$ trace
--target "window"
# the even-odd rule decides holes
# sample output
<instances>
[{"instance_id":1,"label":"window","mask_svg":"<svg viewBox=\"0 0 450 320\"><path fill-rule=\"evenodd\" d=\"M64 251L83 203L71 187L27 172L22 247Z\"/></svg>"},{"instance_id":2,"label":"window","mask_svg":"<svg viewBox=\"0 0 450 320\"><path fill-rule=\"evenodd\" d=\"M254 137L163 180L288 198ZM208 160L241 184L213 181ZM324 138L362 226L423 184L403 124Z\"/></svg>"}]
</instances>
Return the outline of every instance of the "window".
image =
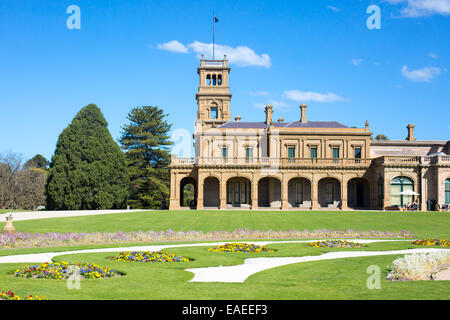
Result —
<instances>
[{"instance_id":1,"label":"window","mask_svg":"<svg viewBox=\"0 0 450 320\"><path fill-rule=\"evenodd\" d=\"M218 81L217 79L218 83L219 86L222 85L222 75L218 75Z\"/></svg>"},{"instance_id":2,"label":"window","mask_svg":"<svg viewBox=\"0 0 450 320\"><path fill-rule=\"evenodd\" d=\"M312 159L318 158L317 157L317 147L311 147L310 150L310 155Z\"/></svg>"},{"instance_id":3,"label":"window","mask_svg":"<svg viewBox=\"0 0 450 320\"><path fill-rule=\"evenodd\" d=\"M296 204L302 204L303 202L303 183L301 182L297 182L295 183L296 197Z\"/></svg>"},{"instance_id":4,"label":"window","mask_svg":"<svg viewBox=\"0 0 450 320\"><path fill-rule=\"evenodd\" d=\"M289 162L293 162L295 157L295 147L288 147L288 154Z\"/></svg>"},{"instance_id":5,"label":"window","mask_svg":"<svg viewBox=\"0 0 450 320\"><path fill-rule=\"evenodd\" d=\"M362 152L361 151L361 147L355 147L354 152L355 158L357 159L361 159Z\"/></svg>"},{"instance_id":6,"label":"window","mask_svg":"<svg viewBox=\"0 0 450 320\"><path fill-rule=\"evenodd\" d=\"M242 182L242 193L241 193L242 195L241 200L242 198L242 203L247 203L247 182Z\"/></svg>"},{"instance_id":7,"label":"window","mask_svg":"<svg viewBox=\"0 0 450 320\"><path fill-rule=\"evenodd\" d=\"M339 158L339 147L333 147L332 152L333 158Z\"/></svg>"},{"instance_id":8,"label":"window","mask_svg":"<svg viewBox=\"0 0 450 320\"><path fill-rule=\"evenodd\" d=\"M326 185L326 203L329 204L333 204L333 184L332 182L328 182Z\"/></svg>"},{"instance_id":9,"label":"window","mask_svg":"<svg viewBox=\"0 0 450 320\"><path fill-rule=\"evenodd\" d=\"M450 179L446 179L445 182L445 204L450 204Z\"/></svg>"},{"instance_id":10,"label":"window","mask_svg":"<svg viewBox=\"0 0 450 320\"><path fill-rule=\"evenodd\" d=\"M333 147L332 150L332 155L333 159L338 159L339 157L339 147ZM337 160L332 160L336 163L339 161Z\"/></svg>"},{"instance_id":11,"label":"window","mask_svg":"<svg viewBox=\"0 0 450 320\"><path fill-rule=\"evenodd\" d=\"M400 176L393 179L391 183L391 204L394 206L400 206L402 207L413 202L413 194L402 194L406 191L414 191L414 185L413 181L409 178Z\"/></svg>"},{"instance_id":12,"label":"window","mask_svg":"<svg viewBox=\"0 0 450 320\"><path fill-rule=\"evenodd\" d=\"M251 147L246 147L246 161L248 162L252 161L253 155L253 148Z\"/></svg>"},{"instance_id":13,"label":"window","mask_svg":"<svg viewBox=\"0 0 450 320\"><path fill-rule=\"evenodd\" d=\"M234 202L235 204L239 204L240 202L240 182L235 182L234 185Z\"/></svg>"},{"instance_id":14,"label":"window","mask_svg":"<svg viewBox=\"0 0 450 320\"><path fill-rule=\"evenodd\" d=\"M228 148L226 147L222 147L222 157L226 162L226 160L228 157Z\"/></svg>"},{"instance_id":15,"label":"window","mask_svg":"<svg viewBox=\"0 0 450 320\"><path fill-rule=\"evenodd\" d=\"M212 85L215 86L216 84L216 75L213 75L212 78Z\"/></svg>"},{"instance_id":16,"label":"window","mask_svg":"<svg viewBox=\"0 0 450 320\"><path fill-rule=\"evenodd\" d=\"M217 119L218 117L218 107L211 107L211 119Z\"/></svg>"},{"instance_id":17,"label":"window","mask_svg":"<svg viewBox=\"0 0 450 320\"><path fill-rule=\"evenodd\" d=\"M228 204L232 204L232 184L231 182L227 182L227 202Z\"/></svg>"},{"instance_id":18,"label":"window","mask_svg":"<svg viewBox=\"0 0 450 320\"><path fill-rule=\"evenodd\" d=\"M206 78L206 83L208 86L211 85L211 75L208 74Z\"/></svg>"}]
</instances>

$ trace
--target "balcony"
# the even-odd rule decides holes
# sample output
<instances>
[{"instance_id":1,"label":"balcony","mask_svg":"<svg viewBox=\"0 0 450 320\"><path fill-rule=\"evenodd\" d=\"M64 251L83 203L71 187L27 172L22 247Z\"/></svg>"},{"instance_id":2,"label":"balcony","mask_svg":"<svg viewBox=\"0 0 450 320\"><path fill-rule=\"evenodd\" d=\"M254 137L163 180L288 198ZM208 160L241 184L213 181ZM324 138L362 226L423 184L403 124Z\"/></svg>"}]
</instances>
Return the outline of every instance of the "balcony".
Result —
<instances>
[{"instance_id":1,"label":"balcony","mask_svg":"<svg viewBox=\"0 0 450 320\"><path fill-rule=\"evenodd\" d=\"M421 165L440 164L450 164L450 156L435 156L431 157L427 156L383 156L377 158L373 160L374 165L384 164L387 165L416 165L423 164Z\"/></svg>"},{"instance_id":2,"label":"balcony","mask_svg":"<svg viewBox=\"0 0 450 320\"><path fill-rule=\"evenodd\" d=\"M265 157L257 158L256 157L250 158L212 157L190 158L184 158L172 157L171 166L199 165L204 166L212 165L219 166L259 166L263 167L276 166L299 166L306 167L329 166L335 167L356 166L366 167L370 166L372 159L360 159L350 158L346 159L342 158L274 158Z\"/></svg>"}]
</instances>

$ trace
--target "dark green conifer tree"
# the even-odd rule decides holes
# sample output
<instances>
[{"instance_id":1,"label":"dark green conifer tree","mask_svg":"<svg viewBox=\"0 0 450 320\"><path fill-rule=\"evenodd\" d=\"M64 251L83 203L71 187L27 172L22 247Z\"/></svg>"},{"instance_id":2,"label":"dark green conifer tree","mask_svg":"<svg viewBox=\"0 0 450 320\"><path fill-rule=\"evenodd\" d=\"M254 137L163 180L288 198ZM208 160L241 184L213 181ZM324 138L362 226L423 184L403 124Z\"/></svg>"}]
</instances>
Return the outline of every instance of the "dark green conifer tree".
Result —
<instances>
[{"instance_id":1,"label":"dark green conifer tree","mask_svg":"<svg viewBox=\"0 0 450 320\"><path fill-rule=\"evenodd\" d=\"M130 176L130 197L128 203L134 208L166 208L168 203L169 185L169 174L168 167L170 160L170 154L169 147L172 143L168 134L171 126L165 118L167 116L162 109L152 106L135 107L131 110L127 117L130 123L122 127L123 131L120 140L119 140L125 153Z\"/></svg>"},{"instance_id":2,"label":"dark green conifer tree","mask_svg":"<svg viewBox=\"0 0 450 320\"><path fill-rule=\"evenodd\" d=\"M111 136L107 127L107 123L98 107L93 104L89 104L78 113L69 125L60 135L50 165L46 187L47 209L60 210L101 209L121 208L125 207L128 196L129 180L124 154Z\"/></svg>"}]
</instances>

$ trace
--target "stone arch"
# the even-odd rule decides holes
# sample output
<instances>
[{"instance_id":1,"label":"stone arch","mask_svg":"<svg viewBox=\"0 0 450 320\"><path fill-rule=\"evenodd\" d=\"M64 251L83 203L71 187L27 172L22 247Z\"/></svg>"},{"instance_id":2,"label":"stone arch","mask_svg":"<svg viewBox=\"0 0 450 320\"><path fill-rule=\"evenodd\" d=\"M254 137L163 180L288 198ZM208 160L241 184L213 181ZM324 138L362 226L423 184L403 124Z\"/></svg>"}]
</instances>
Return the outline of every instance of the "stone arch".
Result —
<instances>
[{"instance_id":1,"label":"stone arch","mask_svg":"<svg viewBox=\"0 0 450 320\"><path fill-rule=\"evenodd\" d=\"M337 208L341 206L341 181L339 178L332 176L322 177L318 182L318 203L321 208Z\"/></svg>"},{"instance_id":2,"label":"stone arch","mask_svg":"<svg viewBox=\"0 0 450 320\"><path fill-rule=\"evenodd\" d=\"M311 208L311 204L312 188L311 180L305 177L292 177L288 182L288 207Z\"/></svg>"},{"instance_id":3,"label":"stone arch","mask_svg":"<svg viewBox=\"0 0 450 320\"><path fill-rule=\"evenodd\" d=\"M197 202L197 189L198 191L197 181L192 177L184 177L180 182L180 207L189 207L192 209L196 208ZM189 200L184 198L191 192L186 191L185 188L190 185L192 185L193 191L192 189L192 195L189 196Z\"/></svg>"},{"instance_id":4,"label":"stone arch","mask_svg":"<svg viewBox=\"0 0 450 320\"><path fill-rule=\"evenodd\" d=\"M227 207L240 207L249 208L251 203L251 179L244 176L233 176L228 178L226 182L226 199Z\"/></svg>"},{"instance_id":5,"label":"stone arch","mask_svg":"<svg viewBox=\"0 0 450 320\"><path fill-rule=\"evenodd\" d=\"M203 181L203 195L204 207L219 207L220 205L220 181L217 177L213 176L207 176Z\"/></svg>"},{"instance_id":6,"label":"stone arch","mask_svg":"<svg viewBox=\"0 0 450 320\"><path fill-rule=\"evenodd\" d=\"M348 180L347 185L347 195L348 207L353 208L367 209L370 208L370 182L366 178L360 177L355 177Z\"/></svg>"},{"instance_id":7,"label":"stone arch","mask_svg":"<svg viewBox=\"0 0 450 320\"><path fill-rule=\"evenodd\" d=\"M282 193L281 181L278 177L272 176L266 176L258 180L258 207L281 208L281 191Z\"/></svg>"}]
</instances>

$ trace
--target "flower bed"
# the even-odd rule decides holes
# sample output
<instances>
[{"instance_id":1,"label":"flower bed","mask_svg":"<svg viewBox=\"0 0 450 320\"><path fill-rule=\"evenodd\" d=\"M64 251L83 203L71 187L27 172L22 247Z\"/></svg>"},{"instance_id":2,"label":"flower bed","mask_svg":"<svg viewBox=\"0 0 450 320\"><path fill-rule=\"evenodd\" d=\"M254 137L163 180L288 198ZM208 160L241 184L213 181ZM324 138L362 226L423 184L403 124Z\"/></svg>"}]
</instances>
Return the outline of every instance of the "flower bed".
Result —
<instances>
[{"instance_id":1,"label":"flower bed","mask_svg":"<svg viewBox=\"0 0 450 320\"><path fill-rule=\"evenodd\" d=\"M227 244L212 248L208 249L209 251L222 252L246 252L253 253L270 252L274 252L275 250L268 248L252 244L242 243L227 243Z\"/></svg>"},{"instance_id":2,"label":"flower bed","mask_svg":"<svg viewBox=\"0 0 450 320\"><path fill-rule=\"evenodd\" d=\"M421 240L417 240L412 242L413 245L432 246L435 246L450 247L450 241L446 239L423 239Z\"/></svg>"},{"instance_id":3,"label":"flower bed","mask_svg":"<svg viewBox=\"0 0 450 320\"><path fill-rule=\"evenodd\" d=\"M82 233L27 233L17 232L14 234L0 234L0 249L19 248L28 248L81 245L122 243L139 243L169 241L238 241L242 239L313 239L352 238L416 238L414 234L406 230L399 232L378 231L374 230L368 231L360 231L348 229L344 230L332 230L324 229L308 231L309 230L284 230L280 231L266 230L252 230L245 228L232 231L213 231L209 232L195 231L175 231L171 230L163 231L152 231L118 232L112 233L104 232Z\"/></svg>"},{"instance_id":4,"label":"flower bed","mask_svg":"<svg viewBox=\"0 0 450 320\"><path fill-rule=\"evenodd\" d=\"M6 291L8 292L2 291L0 293L0 300L49 300L44 296L38 296L28 295L27 297L23 298L22 298L11 291Z\"/></svg>"},{"instance_id":5,"label":"flower bed","mask_svg":"<svg viewBox=\"0 0 450 320\"><path fill-rule=\"evenodd\" d=\"M309 243L309 246L314 247L335 248L356 248L367 247L367 245L354 242L352 242L344 240L328 240L324 241L320 241Z\"/></svg>"},{"instance_id":6,"label":"flower bed","mask_svg":"<svg viewBox=\"0 0 450 320\"><path fill-rule=\"evenodd\" d=\"M149 262L153 263L162 262L188 262L192 260L188 258L174 255L176 254L171 253L158 251L158 252L147 251L143 252L138 252L134 251L132 252L121 252L118 256L114 256L110 258L112 260L134 262Z\"/></svg>"},{"instance_id":7,"label":"flower bed","mask_svg":"<svg viewBox=\"0 0 450 320\"><path fill-rule=\"evenodd\" d=\"M450 264L450 250L447 252L419 253L406 255L393 261L386 279L389 280L428 280L432 279L433 274L440 270L444 266Z\"/></svg>"},{"instance_id":8,"label":"flower bed","mask_svg":"<svg viewBox=\"0 0 450 320\"><path fill-rule=\"evenodd\" d=\"M78 275L86 279L91 279L108 278L121 276L121 274L109 268L102 268L94 264L71 264L66 262L56 263L50 263L46 262L39 265L29 266L15 271L15 277L21 277L37 279L52 279L61 280L69 278L72 275Z\"/></svg>"}]
</instances>

